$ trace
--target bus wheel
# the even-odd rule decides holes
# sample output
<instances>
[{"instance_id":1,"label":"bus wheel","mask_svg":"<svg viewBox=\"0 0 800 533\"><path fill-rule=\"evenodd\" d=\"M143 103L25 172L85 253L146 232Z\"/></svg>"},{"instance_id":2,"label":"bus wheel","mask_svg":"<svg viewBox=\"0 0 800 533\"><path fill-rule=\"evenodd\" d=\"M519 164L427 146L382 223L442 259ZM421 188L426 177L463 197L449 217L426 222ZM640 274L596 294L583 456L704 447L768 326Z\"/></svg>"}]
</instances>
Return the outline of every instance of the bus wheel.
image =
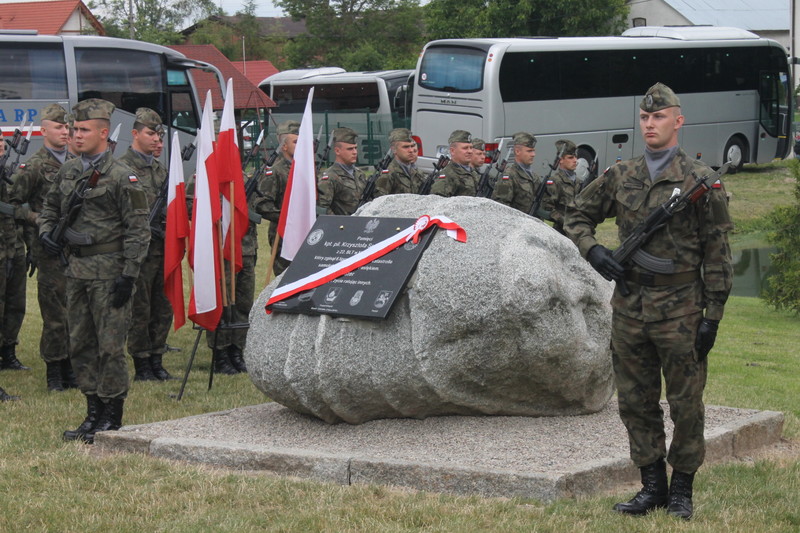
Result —
<instances>
[{"instance_id":1,"label":"bus wheel","mask_svg":"<svg viewBox=\"0 0 800 533\"><path fill-rule=\"evenodd\" d=\"M738 172L742 169L744 162L744 157L745 149L744 144L740 138L736 137L732 137L727 143L723 153L723 158L724 162L730 161L732 164L728 174L734 174Z\"/></svg>"},{"instance_id":2,"label":"bus wheel","mask_svg":"<svg viewBox=\"0 0 800 533\"><path fill-rule=\"evenodd\" d=\"M588 149L584 147L579 147L577 150L577 158L578 160L576 170L576 175L579 181L586 181L589 177L594 160L594 154ZM596 176L597 169L595 169L594 173Z\"/></svg>"}]
</instances>

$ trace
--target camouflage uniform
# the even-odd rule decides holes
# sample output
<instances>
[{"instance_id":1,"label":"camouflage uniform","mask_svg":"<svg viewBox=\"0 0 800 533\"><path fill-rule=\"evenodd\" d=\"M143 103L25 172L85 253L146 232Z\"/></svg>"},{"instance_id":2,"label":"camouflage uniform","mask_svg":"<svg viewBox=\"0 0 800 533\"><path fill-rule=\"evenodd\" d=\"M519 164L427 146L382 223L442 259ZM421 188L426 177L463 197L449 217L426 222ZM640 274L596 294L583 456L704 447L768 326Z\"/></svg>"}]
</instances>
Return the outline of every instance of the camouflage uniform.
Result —
<instances>
[{"instance_id":1,"label":"camouflage uniform","mask_svg":"<svg viewBox=\"0 0 800 533\"><path fill-rule=\"evenodd\" d=\"M426 175L417 168L416 165L404 165L395 158L389 165L386 172L377 178L374 197L393 194L417 193L426 179Z\"/></svg>"},{"instance_id":2,"label":"camouflage uniform","mask_svg":"<svg viewBox=\"0 0 800 533\"><path fill-rule=\"evenodd\" d=\"M571 206L581 187L581 182L579 182L574 171L570 172L562 168L558 168L552 175L553 186L547 191L550 193L547 199L547 206L550 210L550 219L554 222L553 226L560 234L565 234L563 227L565 215L567 208ZM577 151L576 145L570 141L557 141L556 146L562 155L576 155Z\"/></svg>"},{"instance_id":3,"label":"camouflage uniform","mask_svg":"<svg viewBox=\"0 0 800 533\"><path fill-rule=\"evenodd\" d=\"M445 197L460 196L475 196L477 192L477 188L479 177L471 167L458 164L451 161L444 169L433 183L430 193Z\"/></svg>"},{"instance_id":4,"label":"camouflage uniform","mask_svg":"<svg viewBox=\"0 0 800 533\"><path fill-rule=\"evenodd\" d=\"M492 199L500 203L521 211L527 214L532 206L537 191L543 179L535 173L529 172L517 163L509 163L504 172L497 180L492 197Z\"/></svg>"},{"instance_id":5,"label":"camouflage uniform","mask_svg":"<svg viewBox=\"0 0 800 533\"><path fill-rule=\"evenodd\" d=\"M363 171L354 166L352 175L337 161L331 166L325 170L318 180L318 208L327 214L340 215L351 215L356 211L368 179Z\"/></svg>"},{"instance_id":6,"label":"camouflage uniform","mask_svg":"<svg viewBox=\"0 0 800 533\"><path fill-rule=\"evenodd\" d=\"M18 335L25 315L26 299L26 285L27 275L25 246L21 227L17 227L14 213L10 214L0 214L0 237L3 241L1 258L3 270L0 276L0 335L2 335L2 345L0 349L3 361L3 368L13 368L5 363L12 361L18 364L15 352L18 341ZM3 182L0 186L0 201L7 204L9 200L9 189Z\"/></svg>"}]
</instances>

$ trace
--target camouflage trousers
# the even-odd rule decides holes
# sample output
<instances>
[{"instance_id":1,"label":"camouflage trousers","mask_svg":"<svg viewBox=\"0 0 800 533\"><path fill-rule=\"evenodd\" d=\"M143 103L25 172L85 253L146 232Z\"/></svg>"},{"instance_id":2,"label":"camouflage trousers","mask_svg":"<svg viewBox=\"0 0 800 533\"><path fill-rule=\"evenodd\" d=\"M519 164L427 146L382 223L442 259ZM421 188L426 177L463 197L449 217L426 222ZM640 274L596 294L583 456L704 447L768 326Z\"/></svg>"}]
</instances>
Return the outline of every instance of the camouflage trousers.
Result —
<instances>
[{"instance_id":1,"label":"camouflage trousers","mask_svg":"<svg viewBox=\"0 0 800 533\"><path fill-rule=\"evenodd\" d=\"M163 354L166 350L166 341L172 324L173 314L172 307L164 292L164 255L149 253L141 267L139 276L136 281L136 286L132 306L132 319L127 341L127 348L131 356L145 358L153 354Z\"/></svg>"},{"instance_id":2,"label":"camouflage trousers","mask_svg":"<svg viewBox=\"0 0 800 533\"><path fill-rule=\"evenodd\" d=\"M0 334L2 334L2 345L8 345L17 344L19 331L23 322L26 310L26 292L27 272L24 248L20 248L14 256L6 259L2 273L0 283Z\"/></svg>"},{"instance_id":3,"label":"camouflage trousers","mask_svg":"<svg viewBox=\"0 0 800 533\"><path fill-rule=\"evenodd\" d=\"M256 261L256 255L244 255L243 260L243 267L236 275L235 304L230 307L229 317L224 310L221 322L228 321L233 324L249 323L249 315L254 299L255 277L254 269ZM244 350L247 334L249 327L228 329L220 328L213 332L208 330L206 337L208 347L213 349L215 345L219 349L224 349L232 345ZM230 288L230 269L226 261L226 282Z\"/></svg>"},{"instance_id":4,"label":"camouflage trousers","mask_svg":"<svg viewBox=\"0 0 800 533\"><path fill-rule=\"evenodd\" d=\"M277 276L287 269L292 262L281 257L280 255L282 247L282 239L278 243L277 251L275 255L275 260L273 264L273 270L274 276ZM270 247L275 241L275 237L277 233L277 224L271 221L268 232Z\"/></svg>"},{"instance_id":5,"label":"camouflage trousers","mask_svg":"<svg viewBox=\"0 0 800 533\"><path fill-rule=\"evenodd\" d=\"M111 305L111 290L114 285L114 280L87 280L68 277L66 286L71 350L70 357L81 392L88 395L95 394L103 399L126 398L129 387L129 379L125 351L125 341L131 317L131 299L118 309Z\"/></svg>"},{"instance_id":6,"label":"camouflage trousers","mask_svg":"<svg viewBox=\"0 0 800 533\"><path fill-rule=\"evenodd\" d=\"M53 362L65 359L69 354L69 335L67 327L66 300L66 277L64 273L64 268L57 257L43 253L38 257L37 274L38 300L43 323L40 341L40 354L45 362Z\"/></svg>"},{"instance_id":7,"label":"camouflage trousers","mask_svg":"<svg viewBox=\"0 0 800 533\"><path fill-rule=\"evenodd\" d=\"M619 401L619 414L628 432L631 458L638 467L645 466L663 457L678 471L689 473L695 472L703 462L705 455L703 393L707 378L707 361L698 362L694 347L696 335L702 312L663 321L646 323L614 312L612 323L612 360ZM660 404L662 372L674 431L668 454L665 447L664 414Z\"/></svg>"}]
</instances>

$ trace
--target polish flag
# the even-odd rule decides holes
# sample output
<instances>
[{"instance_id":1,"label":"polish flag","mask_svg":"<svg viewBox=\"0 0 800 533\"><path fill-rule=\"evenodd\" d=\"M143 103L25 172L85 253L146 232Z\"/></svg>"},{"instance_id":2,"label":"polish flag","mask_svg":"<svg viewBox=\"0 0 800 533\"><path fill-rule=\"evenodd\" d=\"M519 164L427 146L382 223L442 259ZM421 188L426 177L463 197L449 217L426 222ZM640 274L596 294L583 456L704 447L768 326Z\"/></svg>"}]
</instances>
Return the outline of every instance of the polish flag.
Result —
<instances>
[{"instance_id":1,"label":"polish flag","mask_svg":"<svg viewBox=\"0 0 800 533\"><path fill-rule=\"evenodd\" d=\"M236 123L234 115L234 101L232 79L228 78L227 87L219 133L214 151L217 168L217 176L219 187L219 191L222 196L221 212L222 216L222 230L224 237L224 257L235 267L234 271L239 272L242 267L242 255L241 242L248 230L249 222L247 203L245 193L240 154L238 146Z\"/></svg>"},{"instance_id":2,"label":"polish flag","mask_svg":"<svg viewBox=\"0 0 800 533\"><path fill-rule=\"evenodd\" d=\"M186 205L185 188L181 150L178 134L175 131L172 142L168 181L165 240L164 249L164 288L165 294L172 306L174 318L174 329L177 330L185 324L186 319L181 262L185 254L186 239L189 235L189 221Z\"/></svg>"},{"instance_id":3,"label":"polish flag","mask_svg":"<svg viewBox=\"0 0 800 533\"><path fill-rule=\"evenodd\" d=\"M193 284L189 306L189 318L196 324L210 331L214 331L218 325L222 310L219 261L219 248L217 226L220 220L220 203L213 149L214 137L211 97L212 92L208 91L197 139L197 164L195 180L195 191L190 238L190 250L189 261L194 273Z\"/></svg>"},{"instance_id":4,"label":"polish flag","mask_svg":"<svg viewBox=\"0 0 800 533\"><path fill-rule=\"evenodd\" d=\"M295 256L316 220L316 183L314 143L314 136L312 120L312 103L314 88L309 89L307 102L299 130L298 140L289 174L278 226L278 232L282 239L281 257L291 261Z\"/></svg>"}]
</instances>

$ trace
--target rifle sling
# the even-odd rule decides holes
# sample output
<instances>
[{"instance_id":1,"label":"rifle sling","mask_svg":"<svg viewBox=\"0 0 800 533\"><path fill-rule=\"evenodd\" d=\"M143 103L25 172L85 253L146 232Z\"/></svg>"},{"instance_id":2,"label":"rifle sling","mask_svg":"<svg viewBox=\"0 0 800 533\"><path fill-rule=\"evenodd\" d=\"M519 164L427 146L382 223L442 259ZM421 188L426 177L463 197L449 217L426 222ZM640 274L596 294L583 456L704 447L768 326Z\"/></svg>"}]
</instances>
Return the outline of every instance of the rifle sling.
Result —
<instances>
[{"instance_id":1,"label":"rifle sling","mask_svg":"<svg viewBox=\"0 0 800 533\"><path fill-rule=\"evenodd\" d=\"M109 242L94 244L86 246L80 246L70 245L71 255L75 257L86 257L94 255L119 252L123 251L123 243L121 239Z\"/></svg>"},{"instance_id":2,"label":"rifle sling","mask_svg":"<svg viewBox=\"0 0 800 533\"><path fill-rule=\"evenodd\" d=\"M671 286L688 284L700 279L700 270L689 271L672 274L661 274L644 271L625 271L625 277L626 281L646 287L652 287Z\"/></svg>"}]
</instances>

